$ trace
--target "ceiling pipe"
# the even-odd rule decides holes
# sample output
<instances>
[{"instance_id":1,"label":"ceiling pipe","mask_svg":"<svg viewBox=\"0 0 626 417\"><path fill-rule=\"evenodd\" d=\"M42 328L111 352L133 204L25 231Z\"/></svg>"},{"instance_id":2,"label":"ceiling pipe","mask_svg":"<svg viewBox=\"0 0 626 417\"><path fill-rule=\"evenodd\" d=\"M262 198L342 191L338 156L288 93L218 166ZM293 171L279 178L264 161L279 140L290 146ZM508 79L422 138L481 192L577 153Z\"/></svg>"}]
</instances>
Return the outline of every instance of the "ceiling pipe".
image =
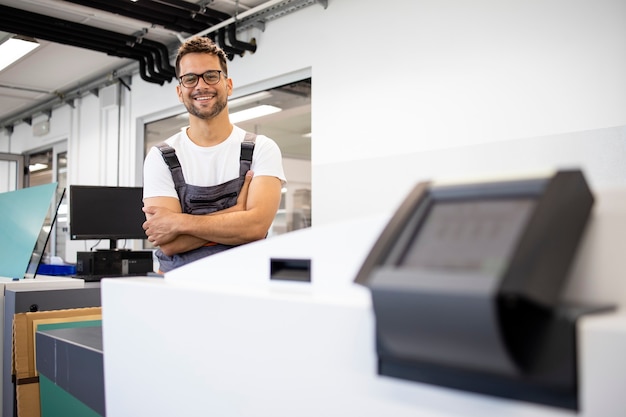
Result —
<instances>
[{"instance_id":1,"label":"ceiling pipe","mask_svg":"<svg viewBox=\"0 0 626 417\"><path fill-rule=\"evenodd\" d=\"M203 36L214 32L233 23L237 23L240 29L244 28L241 26L257 26L258 22L263 23L264 17L272 18L272 14L283 15L294 11L307 5L320 4L325 10L328 6L328 0L269 0L255 7L238 14L211 27L196 33L192 36Z\"/></svg>"},{"instance_id":2,"label":"ceiling pipe","mask_svg":"<svg viewBox=\"0 0 626 417\"><path fill-rule=\"evenodd\" d=\"M159 11L168 10L174 8L183 11L183 15L191 17L193 19L197 19L205 14L211 13L220 20L216 21L210 22L211 25L230 18L228 14L216 11L206 7L180 0L155 0L151 2L146 3L144 7ZM256 45L254 44L241 41L236 38L236 26L228 25L226 33L228 40L226 43L225 34L218 31L218 42L228 55L238 55L242 56L246 51L256 52ZM107 0L69 0L72 1L78 1L83 4L88 5L92 2L99 5L104 3L110 6L111 2ZM140 6L144 4L140 2L133 4L125 2L123 8L125 11L136 9L136 6ZM167 5L168 9L163 9L160 5ZM176 14L181 16L181 12Z\"/></svg>"},{"instance_id":3,"label":"ceiling pipe","mask_svg":"<svg viewBox=\"0 0 626 417\"><path fill-rule=\"evenodd\" d=\"M84 38L81 42L67 39L66 35L59 35L50 30L41 36L37 29L41 28L41 25L36 25L34 31L32 24L22 21L20 25L16 26L4 25L0 21L0 26L12 32L16 32L19 30L24 34L37 38L68 45L84 48L101 52L114 56L134 59L140 62L140 71L142 78L146 81L163 85L165 81L169 81L173 77L164 76L154 71L155 64L153 57L149 54L143 54L130 48L125 48L121 50L118 48L87 42Z\"/></svg>"},{"instance_id":4,"label":"ceiling pipe","mask_svg":"<svg viewBox=\"0 0 626 417\"><path fill-rule=\"evenodd\" d=\"M135 6L139 6L143 11L148 10L161 15L165 19L171 16L177 16L176 22L180 24L185 24L191 27L197 25L204 27L213 25L229 17L227 14L222 15L215 13L215 15L208 14L203 12L209 8L202 9L198 7L194 8L184 7L179 3L173 5L166 1L159 1L159 0L147 2L129 3L123 0L115 0L119 3L121 1L127 10L132 10ZM101 3L110 3L106 0L95 0ZM182 3L191 4L183 1Z\"/></svg>"},{"instance_id":5,"label":"ceiling pipe","mask_svg":"<svg viewBox=\"0 0 626 417\"><path fill-rule=\"evenodd\" d=\"M245 51L251 51L253 54L257 48L256 44L241 41L236 39L236 24L232 24L227 27L228 40L231 46L235 48L242 49Z\"/></svg>"},{"instance_id":6,"label":"ceiling pipe","mask_svg":"<svg viewBox=\"0 0 626 417\"><path fill-rule=\"evenodd\" d=\"M194 34L197 36L203 36L213 32L217 32L218 30L238 21L242 20L249 16L263 11L273 7L285 1L286 0L270 0L258 6L241 13L236 16L238 17L232 17L208 28Z\"/></svg>"},{"instance_id":7,"label":"ceiling pipe","mask_svg":"<svg viewBox=\"0 0 626 417\"><path fill-rule=\"evenodd\" d=\"M169 63L168 51L165 46L157 42L117 33L94 28L89 26L53 18L3 6L0 6L0 26L7 31L69 45L81 47L106 53L110 55L136 59L145 63L144 67L151 76L147 76L146 80L161 84L165 81L170 81L175 75L175 70Z\"/></svg>"},{"instance_id":8,"label":"ceiling pipe","mask_svg":"<svg viewBox=\"0 0 626 417\"><path fill-rule=\"evenodd\" d=\"M216 19L218 23L231 17L230 15L210 8L205 6L201 6L198 4L182 0L153 0L156 2L165 4L195 13L199 13L208 17L212 17Z\"/></svg>"},{"instance_id":9,"label":"ceiling pipe","mask_svg":"<svg viewBox=\"0 0 626 417\"><path fill-rule=\"evenodd\" d=\"M227 44L225 38L225 29L223 28L217 32L217 42L222 49L228 54L243 56L246 50ZM233 59L229 57L229 59Z\"/></svg>"},{"instance_id":10,"label":"ceiling pipe","mask_svg":"<svg viewBox=\"0 0 626 417\"><path fill-rule=\"evenodd\" d=\"M101 10L135 19L141 21L156 24L168 29L179 32L188 32L194 28L206 26L188 19L181 19L181 15L177 17L175 12L168 13L149 7L142 5L143 2L134 2L126 1L122 2L114 0L106 0L102 1L96 0L65 0L77 4Z\"/></svg>"},{"instance_id":11,"label":"ceiling pipe","mask_svg":"<svg viewBox=\"0 0 626 417\"><path fill-rule=\"evenodd\" d=\"M219 46L220 45L218 37L218 33L213 33L209 35L206 36L210 39L217 45ZM229 61L233 61L235 54L232 52L230 52L230 48L228 48L228 52L225 48L223 50L227 57ZM181 44L185 42L185 39L179 39L179 40Z\"/></svg>"},{"instance_id":12,"label":"ceiling pipe","mask_svg":"<svg viewBox=\"0 0 626 417\"><path fill-rule=\"evenodd\" d=\"M130 58L135 60L139 62L140 75L143 80L161 85L164 85L165 82L170 82L173 77L169 76L165 76L153 71L154 65L154 61L150 55L134 54L130 52L118 51L116 54L117 56Z\"/></svg>"},{"instance_id":13,"label":"ceiling pipe","mask_svg":"<svg viewBox=\"0 0 626 417\"><path fill-rule=\"evenodd\" d=\"M183 33L193 33L199 36L205 36L210 33L216 34L210 38L217 38L217 42L225 51L231 61L235 55L243 56L246 50L254 53L257 47L256 43L242 41L236 38L238 23L250 16L258 18L260 23L265 15L271 18L272 14L282 13L286 10L297 9L309 4L320 3L326 8L328 1L314 0L270 0L258 6L238 14L232 19L229 15L198 4L182 0L160 0L129 2L125 0L66 0L71 2L141 20ZM222 33L222 28L226 28L226 33ZM244 23L249 27L251 22ZM200 30L198 24L202 26Z\"/></svg>"},{"instance_id":14,"label":"ceiling pipe","mask_svg":"<svg viewBox=\"0 0 626 417\"><path fill-rule=\"evenodd\" d=\"M123 16L148 23L156 24L170 30L178 32L187 32L203 25L193 22L189 25L184 21L180 21L171 14L169 15L139 6L139 2L136 3L128 2L123 6L133 6L132 8L120 6L117 2L111 1L100 2L93 0L65 0L72 3L77 4Z\"/></svg>"},{"instance_id":15,"label":"ceiling pipe","mask_svg":"<svg viewBox=\"0 0 626 417\"><path fill-rule=\"evenodd\" d=\"M173 30L178 32L193 33L219 22L221 20L203 14L193 13L188 10L184 10L178 7L169 6L160 2L144 2L140 1L136 2L130 2L126 0L65 0L70 2L132 18L138 20L162 26L167 29Z\"/></svg>"}]
</instances>

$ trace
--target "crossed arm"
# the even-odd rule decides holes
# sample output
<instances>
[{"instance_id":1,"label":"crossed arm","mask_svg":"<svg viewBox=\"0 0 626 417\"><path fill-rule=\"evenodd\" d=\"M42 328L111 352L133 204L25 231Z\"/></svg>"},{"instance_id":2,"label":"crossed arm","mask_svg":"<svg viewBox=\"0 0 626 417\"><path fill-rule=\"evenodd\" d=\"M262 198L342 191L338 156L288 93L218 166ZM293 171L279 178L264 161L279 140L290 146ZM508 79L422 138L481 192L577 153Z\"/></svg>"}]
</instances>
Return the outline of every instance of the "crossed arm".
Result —
<instances>
[{"instance_id":1,"label":"crossed arm","mask_svg":"<svg viewBox=\"0 0 626 417\"><path fill-rule=\"evenodd\" d=\"M163 253L170 256L197 248L209 242L233 245L248 243L265 237L274 218L280 201L281 183L277 177L263 176L253 177L251 170L247 175L236 205L227 209L206 215L194 215L182 213L179 200L171 197L153 197L144 199L144 211L147 219L143 226L149 241L160 248Z\"/></svg>"}]
</instances>

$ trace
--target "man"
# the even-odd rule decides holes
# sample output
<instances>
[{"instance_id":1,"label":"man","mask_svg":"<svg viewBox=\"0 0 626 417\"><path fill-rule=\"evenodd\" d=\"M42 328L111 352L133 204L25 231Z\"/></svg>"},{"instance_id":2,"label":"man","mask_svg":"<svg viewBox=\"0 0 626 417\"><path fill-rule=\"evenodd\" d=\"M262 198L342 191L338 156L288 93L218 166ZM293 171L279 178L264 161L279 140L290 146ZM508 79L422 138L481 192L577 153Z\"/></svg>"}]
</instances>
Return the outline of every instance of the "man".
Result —
<instances>
[{"instance_id":1,"label":"man","mask_svg":"<svg viewBox=\"0 0 626 417\"><path fill-rule=\"evenodd\" d=\"M176 89L179 100L184 104L189 114L189 126L160 145L151 149L144 162L144 211L147 219L143 226L149 241L159 248L156 252L161 272L166 272L203 257L243 244L262 239L266 236L279 206L282 185L286 182L279 148L274 141L264 136L250 134L230 123L226 98L232 94L232 80L228 78L226 53L206 37L195 37L186 41L179 49L176 61L176 72L179 82Z\"/></svg>"}]
</instances>

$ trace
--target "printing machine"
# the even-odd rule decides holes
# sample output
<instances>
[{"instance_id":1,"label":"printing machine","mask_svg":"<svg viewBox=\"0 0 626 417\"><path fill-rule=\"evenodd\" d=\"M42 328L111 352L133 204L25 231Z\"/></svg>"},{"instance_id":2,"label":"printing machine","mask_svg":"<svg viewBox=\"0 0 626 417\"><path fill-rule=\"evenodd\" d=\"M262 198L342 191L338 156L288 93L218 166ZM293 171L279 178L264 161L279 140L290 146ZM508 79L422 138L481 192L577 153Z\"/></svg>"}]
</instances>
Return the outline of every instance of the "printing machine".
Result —
<instances>
[{"instance_id":1,"label":"printing machine","mask_svg":"<svg viewBox=\"0 0 626 417\"><path fill-rule=\"evenodd\" d=\"M160 278L103 279L102 284L104 356L107 416L149 415L290 416L457 416L608 417L626 414L626 396L620 392L626 384L626 317L620 309L626 303L624 241L626 234L626 190L591 192L581 172L572 169L541 177L462 184L419 183L395 212L306 229L248 244L179 268Z\"/></svg>"}]
</instances>

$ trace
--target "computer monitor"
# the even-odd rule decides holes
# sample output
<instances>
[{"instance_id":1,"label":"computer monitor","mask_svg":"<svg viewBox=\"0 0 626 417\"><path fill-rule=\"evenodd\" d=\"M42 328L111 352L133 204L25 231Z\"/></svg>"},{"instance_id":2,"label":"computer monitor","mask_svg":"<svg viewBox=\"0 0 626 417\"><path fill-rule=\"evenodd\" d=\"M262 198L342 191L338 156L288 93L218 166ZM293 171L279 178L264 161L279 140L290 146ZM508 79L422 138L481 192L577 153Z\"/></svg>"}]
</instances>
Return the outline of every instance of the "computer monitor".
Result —
<instances>
[{"instance_id":1,"label":"computer monitor","mask_svg":"<svg viewBox=\"0 0 626 417\"><path fill-rule=\"evenodd\" d=\"M111 251L117 249L117 240L124 239L143 239L147 238L141 224L145 221L145 215L142 210L143 204L142 200L143 194L142 187L91 186L83 185L70 185L69 208L70 230L70 238L74 240L109 239Z\"/></svg>"}]
</instances>

